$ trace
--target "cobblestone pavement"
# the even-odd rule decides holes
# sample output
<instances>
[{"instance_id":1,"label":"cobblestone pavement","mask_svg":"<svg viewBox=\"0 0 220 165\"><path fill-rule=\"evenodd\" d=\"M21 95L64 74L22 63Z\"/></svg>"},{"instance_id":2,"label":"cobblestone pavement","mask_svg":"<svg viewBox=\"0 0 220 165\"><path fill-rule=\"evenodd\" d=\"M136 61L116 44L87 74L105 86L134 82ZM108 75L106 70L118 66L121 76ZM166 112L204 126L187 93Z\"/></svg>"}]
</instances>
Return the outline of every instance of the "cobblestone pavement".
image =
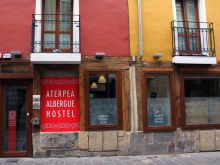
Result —
<instances>
[{"instance_id":1,"label":"cobblestone pavement","mask_svg":"<svg viewBox=\"0 0 220 165\"><path fill-rule=\"evenodd\" d=\"M102 157L85 157L77 158L73 157L69 158L1 158L0 161L0 165L220 165L220 152L205 152L201 153L197 153L177 154L157 155L147 156L134 156Z\"/></svg>"}]
</instances>

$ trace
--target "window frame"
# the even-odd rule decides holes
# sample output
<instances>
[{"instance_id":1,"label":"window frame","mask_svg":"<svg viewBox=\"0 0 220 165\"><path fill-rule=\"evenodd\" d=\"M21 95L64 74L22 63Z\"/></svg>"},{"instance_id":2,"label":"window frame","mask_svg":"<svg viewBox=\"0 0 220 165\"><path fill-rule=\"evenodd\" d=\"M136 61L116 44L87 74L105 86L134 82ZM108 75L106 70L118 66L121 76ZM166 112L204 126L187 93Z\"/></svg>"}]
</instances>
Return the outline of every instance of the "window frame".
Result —
<instances>
[{"instance_id":1,"label":"window frame","mask_svg":"<svg viewBox=\"0 0 220 165\"><path fill-rule=\"evenodd\" d=\"M42 20L41 35L42 41L41 39L42 51L45 52L50 52L54 50L54 49L58 49L62 51L62 53L71 53L73 49L73 1L75 0L71 0L71 24L70 31L60 31L60 26L59 21L60 23L60 17L58 16L62 15L60 13L60 0L55 0L56 2L56 13L51 15L55 15L55 30L53 31L45 31L44 28L44 20L46 0L42 0ZM70 48L65 49L59 48L60 44L59 38L60 34L69 34L70 36ZM55 36L55 48L45 48L44 46L45 42L44 38L44 34L48 34L46 33L50 34L54 34Z\"/></svg>"},{"instance_id":2,"label":"window frame","mask_svg":"<svg viewBox=\"0 0 220 165\"><path fill-rule=\"evenodd\" d=\"M190 34L187 30L186 33L178 33L178 38L183 36L184 38L185 36L185 50L181 50L181 53L186 53L189 48L189 50L191 49L190 42L190 37L193 37L195 33L196 36L198 36L197 43L197 49L201 49L201 45L200 32L191 33ZM175 5L176 5L178 1L181 5L182 15L182 19L184 27L184 28L188 29L189 27L187 11L187 1L189 0L175 0ZM200 21L199 17L198 0L194 0L195 8L195 14L194 12L196 19L196 23L195 21L196 27L197 28L199 28L199 19ZM200 52L196 51L193 50L192 52L196 54L200 54Z\"/></svg>"},{"instance_id":3,"label":"window frame","mask_svg":"<svg viewBox=\"0 0 220 165\"><path fill-rule=\"evenodd\" d=\"M176 121L175 102L175 97L174 97L176 89L174 85L174 75L173 71L150 71L152 72L143 71L142 76L142 101L143 119L143 128L144 132L157 132L166 131L164 132L172 131L176 130ZM170 101L170 117L171 121L170 126L148 126L148 118L147 99L147 94L148 90L147 77L150 76L168 76L169 80Z\"/></svg>"},{"instance_id":4,"label":"window frame","mask_svg":"<svg viewBox=\"0 0 220 165\"><path fill-rule=\"evenodd\" d=\"M85 129L89 131L94 131L111 130L120 130L123 128L123 124L122 107L122 88L121 90L122 85L121 74L122 76L121 71L112 69L94 69L90 70L85 70L84 74L85 74L84 80L85 88ZM90 124L90 120L89 101L89 93L90 89L89 78L90 73L101 73L106 74L112 73L116 74L116 88L117 106L117 121L118 121L117 125L92 125Z\"/></svg>"},{"instance_id":5,"label":"window frame","mask_svg":"<svg viewBox=\"0 0 220 165\"><path fill-rule=\"evenodd\" d=\"M201 72L203 71L199 69L197 69L201 71L182 71L180 75L180 97L181 121L182 129L185 130L202 129L211 129L220 128L220 123L218 124L208 124L186 125L186 120L185 103L185 87L184 78L188 76L199 76L203 77L210 76L219 76L220 78L220 71L214 72L210 71L206 71L208 70Z\"/></svg>"}]
</instances>

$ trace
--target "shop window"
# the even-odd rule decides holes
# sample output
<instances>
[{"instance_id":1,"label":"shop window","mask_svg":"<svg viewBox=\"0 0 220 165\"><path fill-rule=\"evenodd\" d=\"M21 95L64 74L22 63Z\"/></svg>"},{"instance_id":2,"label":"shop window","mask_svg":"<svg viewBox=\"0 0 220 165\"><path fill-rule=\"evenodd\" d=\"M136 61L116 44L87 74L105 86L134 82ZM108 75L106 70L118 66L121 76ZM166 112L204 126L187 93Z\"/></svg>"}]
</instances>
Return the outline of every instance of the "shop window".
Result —
<instances>
[{"instance_id":1,"label":"shop window","mask_svg":"<svg viewBox=\"0 0 220 165\"><path fill-rule=\"evenodd\" d=\"M185 76L184 79L184 102L185 110L183 115L184 117L184 121L183 125L187 127L212 127L217 125L220 124L220 77L218 76Z\"/></svg>"},{"instance_id":2,"label":"shop window","mask_svg":"<svg viewBox=\"0 0 220 165\"><path fill-rule=\"evenodd\" d=\"M175 128L174 125L174 116L172 102L173 101L172 96L173 96L172 92L171 87L173 87L172 82L172 78L170 74L144 74L144 88L143 92L144 92L143 96L144 102L143 100L144 118L144 130L146 131L167 130L172 130Z\"/></svg>"},{"instance_id":3,"label":"shop window","mask_svg":"<svg viewBox=\"0 0 220 165\"><path fill-rule=\"evenodd\" d=\"M87 75L87 94L88 92L87 101L87 122L88 120L87 128L90 129L120 129L122 124L121 109L121 104L122 104L121 100L119 82L119 73L117 72L88 72Z\"/></svg>"}]
</instances>

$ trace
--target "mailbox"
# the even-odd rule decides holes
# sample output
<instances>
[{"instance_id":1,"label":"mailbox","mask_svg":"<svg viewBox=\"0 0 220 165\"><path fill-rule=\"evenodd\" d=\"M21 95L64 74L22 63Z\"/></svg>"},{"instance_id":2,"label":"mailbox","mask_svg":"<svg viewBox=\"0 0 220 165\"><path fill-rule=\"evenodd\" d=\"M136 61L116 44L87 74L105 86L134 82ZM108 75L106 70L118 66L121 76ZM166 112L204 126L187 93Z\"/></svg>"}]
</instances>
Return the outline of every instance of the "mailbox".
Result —
<instances>
[{"instance_id":1,"label":"mailbox","mask_svg":"<svg viewBox=\"0 0 220 165\"><path fill-rule=\"evenodd\" d=\"M33 109L38 110L40 109L40 95L33 95Z\"/></svg>"}]
</instances>

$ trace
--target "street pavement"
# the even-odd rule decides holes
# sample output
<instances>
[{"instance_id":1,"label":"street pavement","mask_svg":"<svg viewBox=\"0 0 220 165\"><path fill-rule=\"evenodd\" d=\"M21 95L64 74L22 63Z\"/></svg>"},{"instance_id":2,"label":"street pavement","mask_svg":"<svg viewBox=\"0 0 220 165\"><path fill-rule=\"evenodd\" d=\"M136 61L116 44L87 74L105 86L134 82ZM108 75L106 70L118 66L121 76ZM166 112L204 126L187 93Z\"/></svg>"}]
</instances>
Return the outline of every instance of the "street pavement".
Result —
<instances>
[{"instance_id":1,"label":"street pavement","mask_svg":"<svg viewBox=\"0 0 220 165\"><path fill-rule=\"evenodd\" d=\"M140 156L122 156L100 157L82 157L78 158L74 157L64 158L1 158L0 161L0 165L220 165L220 152L204 152L200 153L196 153L176 154L156 155Z\"/></svg>"}]
</instances>

